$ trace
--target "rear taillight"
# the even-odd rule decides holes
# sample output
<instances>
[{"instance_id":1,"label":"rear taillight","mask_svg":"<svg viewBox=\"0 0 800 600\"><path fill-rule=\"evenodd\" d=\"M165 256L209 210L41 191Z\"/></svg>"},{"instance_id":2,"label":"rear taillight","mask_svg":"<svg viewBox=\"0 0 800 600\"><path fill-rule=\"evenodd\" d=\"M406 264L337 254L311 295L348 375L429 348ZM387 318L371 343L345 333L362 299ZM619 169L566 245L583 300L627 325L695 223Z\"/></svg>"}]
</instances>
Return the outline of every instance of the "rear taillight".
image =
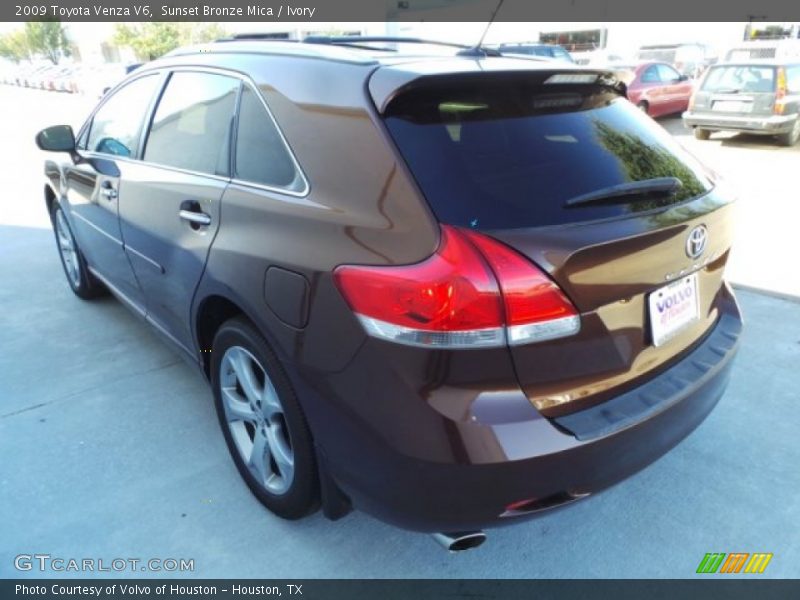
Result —
<instances>
[{"instance_id":1,"label":"rear taillight","mask_svg":"<svg viewBox=\"0 0 800 600\"><path fill-rule=\"evenodd\" d=\"M507 344L520 344L569 335L579 331L580 321L577 311L556 285L530 261L503 244L481 234L443 225L439 249L428 259L415 265L382 267L362 266L340 266L334 273L336 285L369 334L401 343L418 346L448 348L495 347Z\"/></svg>"},{"instance_id":2,"label":"rear taillight","mask_svg":"<svg viewBox=\"0 0 800 600\"><path fill-rule=\"evenodd\" d=\"M776 98L774 108L774 113L780 115L784 114L786 105L787 86L786 73L785 69L780 66L777 70Z\"/></svg>"},{"instance_id":3,"label":"rear taillight","mask_svg":"<svg viewBox=\"0 0 800 600\"><path fill-rule=\"evenodd\" d=\"M557 285L551 280L536 266L520 254L498 241L473 231L465 231L464 234L474 243L491 267L499 283L504 303L508 342L513 345L561 337L575 333L579 330L580 320L577 311Z\"/></svg>"}]
</instances>

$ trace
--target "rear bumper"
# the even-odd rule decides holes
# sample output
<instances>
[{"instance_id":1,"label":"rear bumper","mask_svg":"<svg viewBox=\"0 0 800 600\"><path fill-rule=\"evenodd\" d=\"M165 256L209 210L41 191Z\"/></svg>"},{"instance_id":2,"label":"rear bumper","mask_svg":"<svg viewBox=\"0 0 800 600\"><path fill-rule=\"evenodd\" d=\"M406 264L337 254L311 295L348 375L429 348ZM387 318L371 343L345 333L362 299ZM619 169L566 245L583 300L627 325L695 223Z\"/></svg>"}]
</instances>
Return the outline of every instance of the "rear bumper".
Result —
<instances>
[{"instance_id":1,"label":"rear bumper","mask_svg":"<svg viewBox=\"0 0 800 600\"><path fill-rule=\"evenodd\" d=\"M554 420L544 418L528 404L529 413L518 407L516 421L492 424L480 423L480 411L473 410L472 423L445 426L441 431L442 440L461 445L465 459L446 462L426 460L404 454L381 442L376 435L360 435L356 427L336 448L326 444L324 451L333 477L357 507L382 520L407 529L427 532L468 530L510 524L592 494L621 481L661 457L694 430L712 410L726 388L741 329L740 313L730 290L726 287L721 296L719 318L710 332L688 355L637 389L591 409Z\"/></svg>"},{"instance_id":2,"label":"rear bumper","mask_svg":"<svg viewBox=\"0 0 800 600\"><path fill-rule=\"evenodd\" d=\"M772 115L767 117L751 116L735 116L711 113L698 113L690 111L685 111L682 116L685 126L689 128L698 128L723 131L735 131L769 135L784 133L791 130L798 115Z\"/></svg>"}]
</instances>

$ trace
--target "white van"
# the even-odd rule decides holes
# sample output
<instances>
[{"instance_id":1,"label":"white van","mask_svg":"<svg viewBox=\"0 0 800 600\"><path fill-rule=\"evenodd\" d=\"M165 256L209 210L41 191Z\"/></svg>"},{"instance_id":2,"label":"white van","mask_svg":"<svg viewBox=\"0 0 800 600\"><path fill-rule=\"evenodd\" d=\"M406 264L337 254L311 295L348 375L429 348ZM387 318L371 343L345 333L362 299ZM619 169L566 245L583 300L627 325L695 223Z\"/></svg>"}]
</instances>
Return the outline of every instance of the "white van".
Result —
<instances>
[{"instance_id":1,"label":"white van","mask_svg":"<svg viewBox=\"0 0 800 600\"><path fill-rule=\"evenodd\" d=\"M769 60L774 59L779 60L800 58L800 39L779 39L775 40L760 40L746 41L732 48L726 53L725 60L729 62L734 61L763 60Z\"/></svg>"}]
</instances>

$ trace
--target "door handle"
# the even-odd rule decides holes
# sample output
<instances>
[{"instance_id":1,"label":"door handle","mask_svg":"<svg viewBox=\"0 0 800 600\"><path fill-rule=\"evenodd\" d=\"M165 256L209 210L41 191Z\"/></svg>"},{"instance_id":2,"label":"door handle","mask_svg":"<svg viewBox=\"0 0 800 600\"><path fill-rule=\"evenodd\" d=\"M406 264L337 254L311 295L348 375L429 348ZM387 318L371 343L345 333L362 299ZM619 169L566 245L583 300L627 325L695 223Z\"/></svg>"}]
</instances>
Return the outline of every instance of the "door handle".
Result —
<instances>
[{"instance_id":1,"label":"door handle","mask_svg":"<svg viewBox=\"0 0 800 600\"><path fill-rule=\"evenodd\" d=\"M100 193L106 200L111 201L118 199L118 193L116 189L110 183L106 182L101 186Z\"/></svg>"},{"instance_id":2,"label":"door handle","mask_svg":"<svg viewBox=\"0 0 800 600\"><path fill-rule=\"evenodd\" d=\"M184 220L196 225L206 226L211 224L212 220L210 216L203 212L199 212L183 209L179 210L179 217Z\"/></svg>"}]
</instances>

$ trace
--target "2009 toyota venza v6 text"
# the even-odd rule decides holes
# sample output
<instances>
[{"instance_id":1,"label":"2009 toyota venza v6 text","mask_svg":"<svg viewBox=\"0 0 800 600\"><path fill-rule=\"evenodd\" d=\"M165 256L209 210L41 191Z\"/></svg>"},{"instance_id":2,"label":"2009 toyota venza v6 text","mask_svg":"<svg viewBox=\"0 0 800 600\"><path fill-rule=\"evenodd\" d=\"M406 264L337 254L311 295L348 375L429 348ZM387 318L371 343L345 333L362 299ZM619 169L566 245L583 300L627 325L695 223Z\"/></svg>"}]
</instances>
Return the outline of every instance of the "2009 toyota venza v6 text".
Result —
<instances>
[{"instance_id":1,"label":"2009 toyota venza v6 text","mask_svg":"<svg viewBox=\"0 0 800 600\"><path fill-rule=\"evenodd\" d=\"M221 427L237 469L259 501L284 518L299 518L320 507L333 520L355 507L404 528L434 533L451 550L480 544L483 527L511 523L600 491L657 459L693 430L710 412L725 389L741 328L739 310L723 275L730 248L731 203L714 176L628 101L613 73L547 61L500 57L474 50L424 54L429 46L334 38L297 43L238 38L182 50L140 68L107 95L75 137L68 126L49 127L36 137L41 149L63 152L63 161L47 160L45 195L67 281L81 299L110 290L203 370L212 386Z\"/></svg>"}]
</instances>

